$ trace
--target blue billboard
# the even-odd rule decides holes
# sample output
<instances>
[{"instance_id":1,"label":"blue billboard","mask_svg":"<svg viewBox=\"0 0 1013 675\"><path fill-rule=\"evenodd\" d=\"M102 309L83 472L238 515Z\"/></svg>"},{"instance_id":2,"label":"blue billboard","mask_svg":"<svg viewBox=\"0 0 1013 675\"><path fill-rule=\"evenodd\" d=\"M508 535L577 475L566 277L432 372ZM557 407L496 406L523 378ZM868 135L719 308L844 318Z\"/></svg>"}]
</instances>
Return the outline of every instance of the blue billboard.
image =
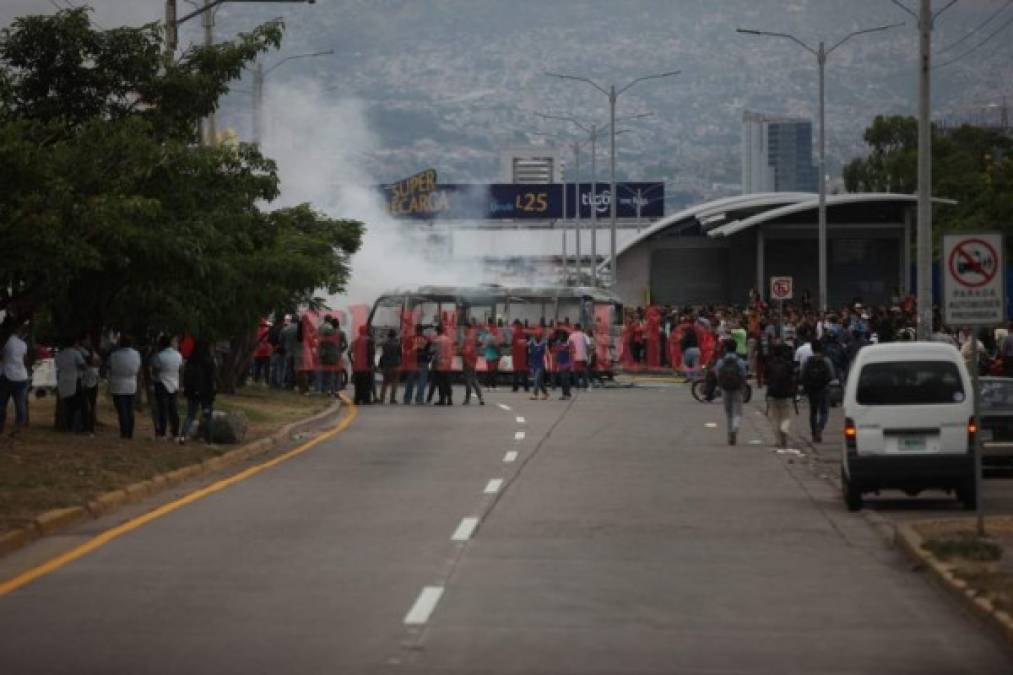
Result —
<instances>
[{"instance_id":1,"label":"blue billboard","mask_svg":"<svg viewBox=\"0 0 1013 675\"><path fill-rule=\"evenodd\" d=\"M593 207L598 218L606 219L610 216L611 201L610 184L598 182L594 191L590 183L567 184L439 184L413 177L413 189L409 189L407 181L381 186L387 212L395 217L427 220L460 219L508 219L512 220L551 219L573 218L579 204L581 218L590 219ZM642 218L653 219L664 216L664 182L624 182L617 184L617 217L624 219Z\"/></svg>"}]
</instances>

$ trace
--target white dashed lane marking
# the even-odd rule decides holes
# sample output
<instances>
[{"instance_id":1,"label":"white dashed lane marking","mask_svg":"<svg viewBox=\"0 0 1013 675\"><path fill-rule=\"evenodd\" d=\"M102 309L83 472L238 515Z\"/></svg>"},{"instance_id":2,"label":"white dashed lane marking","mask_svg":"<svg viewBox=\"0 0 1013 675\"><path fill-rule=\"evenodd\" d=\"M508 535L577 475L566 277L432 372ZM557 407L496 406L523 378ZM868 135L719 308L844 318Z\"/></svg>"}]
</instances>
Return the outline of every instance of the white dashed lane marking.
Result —
<instances>
[{"instance_id":1,"label":"white dashed lane marking","mask_svg":"<svg viewBox=\"0 0 1013 675\"><path fill-rule=\"evenodd\" d=\"M516 451L508 451L504 456L503 461L506 463L511 463L517 460L518 454Z\"/></svg>"},{"instance_id":2,"label":"white dashed lane marking","mask_svg":"<svg viewBox=\"0 0 1013 675\"><path fill-rule=\"evenodd\" d=\"M456 541L466 541L470 539L480 520L476 517L466 517L461 520L459 525L451 537L451 540Z\"/></svg>"},{"instance_id":3,"label":"white dashed lane marking","mask_svg":"<svg viewBox=\"0 0 1013 675\"><path fill-rule=\"evenodd\" d=\"M517 416L515 421L519 424L524 424L527 422L526 421L525 417L521 416Z\"/></svg>"},{"instance_id":4,"label":"white dashed lane marking","mask_svg":"<svg viewBox=\"0 0 1013 675\"><path fill-rule=\"evenodd\" d=\"M502 486L503 482L503 479L492 479L488 481L488 482L484 490L484 494L494 494L498 492Z\"/></svg>"},{"instance_id":5,"label":"white dashed lane marking","mask_svg":"<svg viewBox=\"0 0 1013 675\"><path fill-rule=\"evenodd\" d=\"M509 406L501 403L497 406L506 411L510 411L513 409Z\"/></svg>"},{"instance_id":6,"label":"white dashed lane marking","mask_svg":"<svg viewBox=\"0 0 1013 675\"><path fill-rule=\"evenodd\" d=\"M718 426L717 423L712 422L708 422L703 425L707 428L715 428Z\"/></svg>"},{"instance_id":7,"label":"white dashed lane marking","mask_svg":"<svg viewBox=\"0 0 1013 675\"><path fill-rule=\"evenodd\" d=\"M517 431L514 436L515 440L522 440L525 438L526 434L524 431Z\"/></svg>"},{"instance_id":8,"label":"white dashed lane marking","mask_svg":"<svg viewBox=\"0 0 1013 675\"><path fill-rule=\"evenodd\" d=\"M434 610L444 591L444 588L440 586L426 586L421 591L416 601L404 618L404 623L408 625L418 625L425 624Z\"/></svg>"}]
</instances>

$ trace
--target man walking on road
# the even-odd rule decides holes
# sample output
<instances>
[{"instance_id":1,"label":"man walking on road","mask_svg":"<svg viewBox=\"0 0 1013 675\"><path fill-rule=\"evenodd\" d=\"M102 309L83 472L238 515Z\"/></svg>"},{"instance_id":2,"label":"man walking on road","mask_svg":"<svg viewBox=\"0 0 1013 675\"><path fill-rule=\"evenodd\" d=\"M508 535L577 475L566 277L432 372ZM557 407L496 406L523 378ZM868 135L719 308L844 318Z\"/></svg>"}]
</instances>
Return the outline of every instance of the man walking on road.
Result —
<instances>
[{"instance_id":1,"label":"man walking on road","mask_svg":"<svg viewBox=\"0 0 1013 675\"><path fill-rule=\"evenodd\" d=\"M725 340L724 345L724 353L715 366L714 370L718 385L722 390L722 395L726 417L729 445L735 445L737 440L737 432L742 418L743 398L743 389L746 383L747 370L745 362L737 355L737 345L735 340Z\"/></svg>"},{"instance_id":2,"label":"man walking on road","mask_svg":"<svg viewBox=\"0 0 1013 675\"><path fill-rule=\"evenodd\" d=\"M581 328L581 324L577 323L567 339L570 346L573 357L574 386L580 388L588 389L590 385L588 374L588 363L589 359L588 352L588 340Z\"/></svg>"},{"instance_id":3,"label":"man walking on road","mask_svg":"<svg viewBox=\"0 0 1013 675\"><path fill-rule=\"evenodd\" d=\"M776 344L767 359L765 366L767 378L767 388L766 392L768 411L768 415L774 427L777 448L787 448L787 439L791 424L791 417L796 388L791 348L781 344Z\"/></svg>"},{"instance_id":4,"label":"man walking on road","mask_svg":"<svg viewBox=\"0 0 1013 675\"><path fill-rule=\"evenodd\" d=\"M834 378L834 368L829 358L825 356L822 341L814 339L811 342L812 355L804 361L801 370L801 380L809 402L809 408L810 428L813 442L822 442L822 432L826 425L829 415L828 386Z\"/></svg>"}]
</instances>

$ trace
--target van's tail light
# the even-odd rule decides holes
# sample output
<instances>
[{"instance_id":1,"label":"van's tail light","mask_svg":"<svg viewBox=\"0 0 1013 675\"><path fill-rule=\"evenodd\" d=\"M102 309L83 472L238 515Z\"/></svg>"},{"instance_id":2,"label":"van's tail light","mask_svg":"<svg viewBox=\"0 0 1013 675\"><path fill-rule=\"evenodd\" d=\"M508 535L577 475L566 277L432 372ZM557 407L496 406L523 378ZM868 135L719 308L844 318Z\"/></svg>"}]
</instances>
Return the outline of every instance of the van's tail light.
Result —
<instances>
[{"instance_id":1,"label":"van's tail light","mask_svg":"<svg viewBox=\"0 0 1013 675\"><path fill-rule=\"evenodd\" d=\"M977 423L975 417L970 417L967 425L968 441L968 451L974 451L978 429Z\"/></svg>"},{"instance_id":2,"label":"van's tail light","mask_svg":"<svg viewBox=\"0 0 1013 675\"><path fill-rule=\"evenodd\" d=\"M844 432L845 442L847 450L855 450L857 447L857 429L854 421L850 418L845 418Z\"/></svg>"}]
</instances>

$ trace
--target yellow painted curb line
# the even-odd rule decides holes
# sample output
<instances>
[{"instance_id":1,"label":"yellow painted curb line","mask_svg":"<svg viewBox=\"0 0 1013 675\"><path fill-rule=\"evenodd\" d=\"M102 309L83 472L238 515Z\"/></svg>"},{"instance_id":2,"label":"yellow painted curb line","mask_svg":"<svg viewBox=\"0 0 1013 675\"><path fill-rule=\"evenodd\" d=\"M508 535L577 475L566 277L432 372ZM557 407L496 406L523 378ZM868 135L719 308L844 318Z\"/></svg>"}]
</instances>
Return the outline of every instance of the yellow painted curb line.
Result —
<instances>
[{"instance_id":1,"label":"yellow painted curb line","mask_svg":"<svg viewBox=\"0 0 1013 675\"><path fill-rule=\"evenodd\" d=\"M896 529L898 542L908 555L917 562L925 566L942 586L959 597L972 611L993 625L1005 639L1009 645L1013 645L1013 620L1007 612L996 607L991 600L978 594L963 580L959 578L945 565L923 548L924 538L912 526L918 523L900 523Z\"/></svg>"},{"instance_id":2,"label":"yellow painted curb line","mask_svg":"<svg viewBox=\"0 0 1013 675\"><path fill-rule=\"evenodd\" d=\"M155 475L151 478L100 494L81 506L91 516L96 518L110 513L125 505L139 501L166 488L206 473L219 470L268 452L292 434L293 430L310 425L333 414L335 406L331 407L311 417L288 424L269 436L259 439L197 464L187 465L173 471ZM0 557L25 546L45 535L52 534L75 523L78 518L69 518L65 512L78 506L53 509L42 513L27 526L0 535ZM343 402L348 399L342 396Z\"/></svg>"},{"instance_id":3,"label":"yellow painted curb line","mask_svg":"<svg viewBox=\"0 0 1013 675\"><path fill-rule=\"evenodd\" d=\"M119 525L106 530L80 545L16 576L0 583L0 597L26 585L100 548L106 544L142 526L189 504L253 476L265 470L295 457L341 432L353 422L357 415L357 407L342 394L341 399L349 408L349 412L335 427L304 443L270 460L199 489Z\"/></svg>"}]
</instances>

